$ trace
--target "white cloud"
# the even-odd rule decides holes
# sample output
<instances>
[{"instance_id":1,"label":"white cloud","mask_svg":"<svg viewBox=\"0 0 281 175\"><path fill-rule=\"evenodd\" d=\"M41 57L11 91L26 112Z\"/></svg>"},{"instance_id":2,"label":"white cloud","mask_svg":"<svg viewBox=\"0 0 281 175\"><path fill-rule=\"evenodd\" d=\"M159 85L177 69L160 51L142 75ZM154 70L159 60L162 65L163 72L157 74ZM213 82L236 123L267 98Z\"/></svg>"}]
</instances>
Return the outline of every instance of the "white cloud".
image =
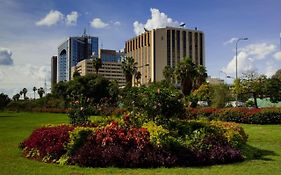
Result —
<instances>
[{"instance_id":1,"label":"white cloud","mask_svg":"<svg viewBox=\"0 0 281 175\"><path fill-rule=\"evenodd\" d=\"M113 23L115 26L120 26L122 24L118 21L117 21Z\"/></svg>"},{"instance_id":2,"label":"white cloud","mask_svg":"<svg viewBox=\"0 0 281 175\"><path fill-rule=\"evenodd\" d=\"M51 26L56 24L64 19L64 15L59 11L55 10L51 10L46 16L37 22L36 23L37 26Z\"/></svg>"},{"instance_id":3,"label":"white cloud","mask_svg":"<svg viewBox=\"0 0 281 175\"><path fill-rule=\"evenodd\" d=\"M276 59L276 60L281 61L281 51L277 52L272 56Z\"/></svg>"},{"instance_id":4,"label":"white cloud","mask_svg":"<svg viewBox=\"0 0 281 175\"><path fill-rule=\"evenodd\" d=\"M273 44L262 43L258 43L256 44L252 44L247 46L243 48L239 52L237 56L237 66L239 75L244 72L257 70L257 66L255 65L261 60L270 58L268 56L273 53L276 49L276 46ZM226 66L221 69L228 74L234 74L236 71L236 56L234 56L231 61ZM268 72L265 74L269 75L271 73L270 70L270 66L268 65L267 67L263 67L263 71Z\"/></svg>"},{"instance_id":5,"label":"white cloud","mask_svg":"<svg viewBox=\"0 0 281 175\"><path fill-rule=\"evenodd\" d=\"M144 32L144 28L148 29L149 30L159 28L164 28L168 26L173 27L177 27L181 24L177 21L172 20L174 19L168 17L165 13L160 12L158 9L152 8L150 9L151 13L151 18L147 20L148 21L144 24L137 21L136 21L133 23L134 29L135 34L138 35Z\"/></svg>"},{"instance_id":6,"label":"white cloud","mask_svg":"<svg viewBox=\"0 0 281 175\"><path fill-rule=\"evenodd\" d=\"M66 16L66 25L73 26L77 24L77 20L79 15L78 12L74 11L71 12L71 13Z\"/></svg>"},{"instance_id":7,"label":"white cloud","mask_svg":"<svg viewBox=\"0 0 281 175\"><path fill-rule=\"evenodd\" d=\"M268 77L271 77L274 73L275 75L275 73L278 69L276 66L275 62L273 61L269 61L265 63L267 64L266 65L264 74Z\"/></svg>"},{"instance_id":8,"label":"white cloud","mask_svg":"<svg viewBox=\"0 0 281 175\"><path fill-rule=\"evenodd\" d=\"M99 18L94 18L90 23L93 28L101 29L106 27L110 25L109 24L104 22Z\"/></svg>"},{"instance_id":9,"label":"white cloud","mask_svg":"<svg viewBox=\"0 0 281 175\"><path fill-rule=\"evenodd\" d=\"M224 45L226 45L234 43L236 41L237 41L238 38L234 37L228 40L229 41L224 42Z\"/></svg>"},{"instance_id":10,"label":"white cloud","mask_svg":"<svg viewBox=\"0 0 281 175\"><path fill-rule=\"evenodd\" d=\"M12 57L12 53L9 49L3 48L0 47L0 65L13 65L14 63Z\"/></svg>"},{"instance_id":11,"label":"white cloud","mask_svg":"<svg viewBox=\"0 0 281 175\"><path fill-rule=\"evenodd\" d=\"M256 56L254 57L257 59L262 59L266 58L266 56L272 53L276 50L276 45L272 44L263 43L259 43L257 44L253 44L249 45L243 49L242 50L242 51L246 52L250 55Z\"/></svg>"}]
</instances>

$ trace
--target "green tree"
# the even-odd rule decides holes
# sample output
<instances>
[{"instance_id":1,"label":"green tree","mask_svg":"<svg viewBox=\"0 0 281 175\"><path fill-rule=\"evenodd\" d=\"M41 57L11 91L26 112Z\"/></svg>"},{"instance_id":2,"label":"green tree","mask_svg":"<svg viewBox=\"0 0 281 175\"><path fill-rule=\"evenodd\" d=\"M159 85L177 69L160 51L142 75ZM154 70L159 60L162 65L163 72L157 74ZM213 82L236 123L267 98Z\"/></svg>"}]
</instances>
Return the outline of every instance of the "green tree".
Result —
<instances>
[{"instance_id":1,"label":"green tree","mask_svg":"<svg viewBox=\"0 0 281 175\"><path fill-rule=\"evenodd\" d=\"M280 80L276 78L270 78L272 79L268 79L266 83L266 95L271 99L269 100L273 103L277 103L281 101L281 80Z\"/></svg>"},{"instance_id":2,"label":"green tree","mask_svg":"<svg viewBox=\"0 0 281 175\"><path fill-rule=\"evenodd\" d=\"M165 66L163 70L163 75L165 79L165 80L168 84L172 84L175 83L175 77L174 73L175 69L173 67L169 66Z\"/></svg>"},{"instance_id":3,"label":"green tree","mask_svg":"<svg viewBox=\"0 0 281 175\"><path fill-rule=\"evenodd\" d=\"M272 78L277 79L281 81L281 69L277 70L276 72L272 77Z\"/></svg>"},{"instance_id":4,"label":"green tree","mask_svg":"<svg viewBox=\"0 0 281 175\"><path fill-rule=\"evenodd\" d=\"M24 99L26 99L26 93L28 92L26 88L23 88L22 92L23 92Z\"/></svg>"},{"instance_id":5,"label":"green tree","mask_svg":"<svg viewBox=\"0 0 281 175\"><path fill-rule=\"evenodd\" d=\"M1 93L0 96L0 110L4 108L8 105L9 102L10 104L11 99L8 97L9 96L3 93Z\"/></svg>"},{"instance_id":6,"label":"green tree","mask_svg":"<svg viewBox=\"0 0 281 175\"><path fill-rule=\"evenodd\" d=\"M136 69L136 65L135 61L133 57L125 57L122 61L122 69L125 76L127 87L131 87L132 85L132 81L133 73L134 75Z\"/></svg>"},{"instance_id":7,"label":"green tree","mask_svg":"<svg viewBox=\"0 0 281 175\"><path fill-rule=\"evenodd\" d=\"M22 90L19 92L20 96L24 95L23 94L23 91Z\"/></svg>"},{"instance_id":8,"label":"green tree","mask_svg":"<svg viewBox=\"0 0 281 175\"><path fill-rule=\"evenodd\" d=\"M195 67L196 73L194 85L194 89L195 89L199 88L202 84L206 82L207 74L206 68L202 65L196 65L196 69Z\"/></svg>"},{"instance_id":9,"label":"green tree","mask_svg":"<svg viewBox=\"0 0 281 175\"><path fill-rule=\"evenodd\" d=\"M44 91L43 87L40 87L37 91L38 94L40 98L42 98L44 93L45 93L45 89Z\"/></svg>"},{"instance_id":10,"label":"green tree","mask_svg":"<svg viewBox=\"0 0 281 175\"><path fill-rule=\"evenodd\" d=\"M96 71L97 76L98 74L99 69L102 67L102 62L101 58L95 57L95 59L94 57L92 61L93 67Z\"/></svg>"},{"instance_id":11,"label":"green tree","mask_svg":"<svg viewBox=\"0 0 281 175\"><path fill-rule=\"evenodd\" d=\"M20 94L18 93L14 95L13 98L14 101L18 101L20 97Z\"/></svg>"},{"instance_id":12,"label":"green tree","mask_svg":"<svg viewBox=\"0 0 281 175\"><path fill-rule=\"evenodd\" d=\"M259 75L255 72L253 71L249 71L251 72L244 73L242 78L241 83L242 92L247 94L252 94L252 96L254 100L254 105L256 108L258 107L257 102L257 98L261 98L265 97L266 93L266 82L267 80L265 75Z\"/></svg>"},{"instance_id":13,"label":"green tree","mask_svg":"<svg viewBox=\"0 0 281 175\"><path fill-rule=\"evenodd\" d=\"M34 85L33 89L34 95L34 100L35 98L35 93L37 90L37 89Z\"/></svg>"},{"instance_id":14,"label":"green tree","mask_svg":"<svg viewBox=\"0 0 281 175\"><path fill-rule=\"evenodd\" d=\"M225 84L219 84L215 85L212 85L211 88L211 104L213 107L220 108L224 107L226 102L230 100L231 96L230 97L230 92L228 86Z\"/></svg>"},{"instance_id":15,"label":"green tree","mask_svg":"<svg viewBox=\"0 0 281 175\"><path fill-rule=\"evenodd\" d=\"M190 58L184 58L181 62L177 63L175 71L176 76L179 81L180 81L181 85L182 92L185 96L190 95L191 91L193 87L193 82L196 76L196 66L192 61Z\"/></svg>"},{"instance_id":16,"label":"green tree","mask_svg":"<svg viewBox=\"0 0 281 175\"><path fill-rule=\"evenodd\" d=\"M80 77L80 74L76 69L73 74L73 78Z\"/></svg>"},{"instance_id":17,"label":"green tree","mask_svg":"<svg viewBox=\"0 0 281 175\"><path fill-rule=\"evenodd\" d=\"M140 84L141 74L140 70L139 72L138 70L135 75L135 78L137 82L136 82L138 86Z\"/></svg>"}]
</instances>

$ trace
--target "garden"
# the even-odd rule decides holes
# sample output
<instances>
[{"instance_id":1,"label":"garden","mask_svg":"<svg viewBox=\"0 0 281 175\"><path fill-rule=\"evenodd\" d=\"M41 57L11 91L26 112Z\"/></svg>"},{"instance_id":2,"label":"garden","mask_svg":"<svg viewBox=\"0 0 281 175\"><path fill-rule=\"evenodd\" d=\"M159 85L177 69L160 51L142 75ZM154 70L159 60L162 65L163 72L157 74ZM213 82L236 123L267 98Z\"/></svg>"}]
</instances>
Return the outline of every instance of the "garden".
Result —
<instances>
[{"instance_id":1,"label":"garden","mask_svg":"<svg viewBox=\"0 0 281 175\"><path fill-rule=\"evenodd\" d=\"M172 174L200 172L204 172L209 169L214 172L237 174L235 168L241 169L249 174L257 174L266 170L274 174L278 167L271 167L281 162L280 153L280 136L281 108L258 108L255 101L253 107L234 108L229 106L224 108L225 100L235 98L236 93L227 93L228 88L223 85L213 86L207 83L203 67L196 67L188 58L179 63L175 70L164 69L165 81L132 87L132 75L124 89L118 88L117 82L111 82L97 74L82 76L77 76L71 81L58 83L53 89L53 93L36 100L16 100L6 103L5 110L14 112L1 112L1 117L3 148L5 148L1 153L5 173L12 170L9 162L14 165L14 160L21 168L27 169L36 175L36 171L26 167L30 165L36 165L46 170L56 167L61 167L64 171L55 171L54 174L78 171L81 174L88 174L95 170L108 174L112 171L123 175L126 170L134 174L155 174L155 170L162 174L167 173ZM170 71L174 72L181 84L181 91L173 85L175 80ZM266 168L259 172L256 171L261 163L266 164L270 162L271 169ZM206 100L210 107L197 107L198 100ZM248 96L244 93L235 87L233 92L239 93L241 99ZM252 95L256 97L262 95L258 88ZM254 167L246 171L245 166ZM38 111L42 113L29 113ZM21 169L20 173L26 171Z\"/></svg>"}]
</instances>

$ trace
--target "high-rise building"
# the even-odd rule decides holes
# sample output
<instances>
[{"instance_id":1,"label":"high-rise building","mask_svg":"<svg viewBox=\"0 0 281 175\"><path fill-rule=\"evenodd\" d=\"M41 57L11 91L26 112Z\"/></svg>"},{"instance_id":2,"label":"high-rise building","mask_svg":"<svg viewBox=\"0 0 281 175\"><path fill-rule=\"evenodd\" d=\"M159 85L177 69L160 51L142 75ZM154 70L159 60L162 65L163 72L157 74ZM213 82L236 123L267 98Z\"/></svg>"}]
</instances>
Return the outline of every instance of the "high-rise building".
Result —
<instances>
[{"instance_id":1,"label":"high-rise building","mask_svg":"<svg viewBox=\"0 0 281 175\"><path fill-rule=\"evenodd\" d=\"M125 55L128 56L133 57L137 63L138 71L140 71L142 76L140 80L141 84L145 84L151 81L159 81L163 79L163 70L165 66L175 67L175 65L185 57L190 57L195 64L205 65L204 38L204 33L196 28L194 30L190 29L182 28L167 27L165 28L160 28L151 30L141 34L125 42Z\"/></svg>"},{"instance_id":2,"label":"high-rise building","mask_svg":"<svg viewBox=\"0 0 281 175\"><path fill-rule=\"evenodd\" d=\"M98 53L98 38L96 37L89 36L84 33L84 35L80 37L70 37L58 47L57 71L57 82L62 81L69 81L71 78L71 67L76 65L80 61L85 59L89 59L91 55L97 55Z\"/></svg>"},{"instance_id":3,"label":"high-rise building","mask_svg":"<svg viewBox=\"0 0 281 175\"><path fill-rule=\"evenodd\" d=\"M99 69L98 74L106 78L111 81L117 81L118 85L121 86L125 86L126 82L125 77L122 70L121 63L122 62L118 62L114 61L115 62L102 62L102 67ZM72 75L73 77L73 73L76 71L81 75L79 76L84 76L88 74L93 74L97 72L93 66L93 60L91 59L86 59L81 61L76 65L77 66L72 67Z\"/></svg>"},{"instance_id":4,"label":"high-rise building","mask_svg":"<svg viewBox=\"0 0 281 175\"><path fill-rule=\"evenodd\" d=\"M57 56L52 56L51 59L51 88L53 88L53 87L57 82Z\"/></svg>"},{"instance_id":5,"label":"high-rise building","mask_svg":"<svg viewBox=\"0 0 281 175\"><path fill-rule=\"evenodd\" d=\"M98 57L102 59L102 62L121 62L121 59L124 53L125 52L116 52L116 50L103 49L99 49Z\"/></svg>"}]
</instances>

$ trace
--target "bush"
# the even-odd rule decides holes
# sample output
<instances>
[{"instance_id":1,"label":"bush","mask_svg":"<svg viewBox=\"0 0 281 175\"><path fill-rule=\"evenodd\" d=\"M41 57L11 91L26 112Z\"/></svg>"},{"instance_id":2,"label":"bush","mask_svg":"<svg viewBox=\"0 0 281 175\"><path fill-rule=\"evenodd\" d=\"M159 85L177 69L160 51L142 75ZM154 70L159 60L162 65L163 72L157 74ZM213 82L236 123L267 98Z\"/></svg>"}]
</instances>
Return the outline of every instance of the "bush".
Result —
<instances>
[{"instance_id":1,"label":"bush","mask_svg":"<svg viewBox=\"0 0 281 175\"><path fill-rule=\"evenodd\" d=\"M155 83L147 87L131 88L123 94L122 102L129 111L133 111L134 113L138 112L142 113L152 120L158 124L166 124L170 118L175 118L183 116L185 111L181 95L178 90L172 87L166 87L160 84Z\"/></svg>"},{"instance_id":2,"label":"bush","mask_svg":"<svg viewBox=\"0 0 281 175\"><path fill-rule=\"evenodd\" d=\"M20 144L20 148L24 149L24 156L27 157L34 159L47 161L49 162L58 160L62 155L66 153L66 150L64 146L68 141L69 139L69 131L71 131L74 129L73 126L65 125L61 125L59 126L45 127L37 129L33 131L29 138L28 138Z\"/></svg>"}]
</instances>

